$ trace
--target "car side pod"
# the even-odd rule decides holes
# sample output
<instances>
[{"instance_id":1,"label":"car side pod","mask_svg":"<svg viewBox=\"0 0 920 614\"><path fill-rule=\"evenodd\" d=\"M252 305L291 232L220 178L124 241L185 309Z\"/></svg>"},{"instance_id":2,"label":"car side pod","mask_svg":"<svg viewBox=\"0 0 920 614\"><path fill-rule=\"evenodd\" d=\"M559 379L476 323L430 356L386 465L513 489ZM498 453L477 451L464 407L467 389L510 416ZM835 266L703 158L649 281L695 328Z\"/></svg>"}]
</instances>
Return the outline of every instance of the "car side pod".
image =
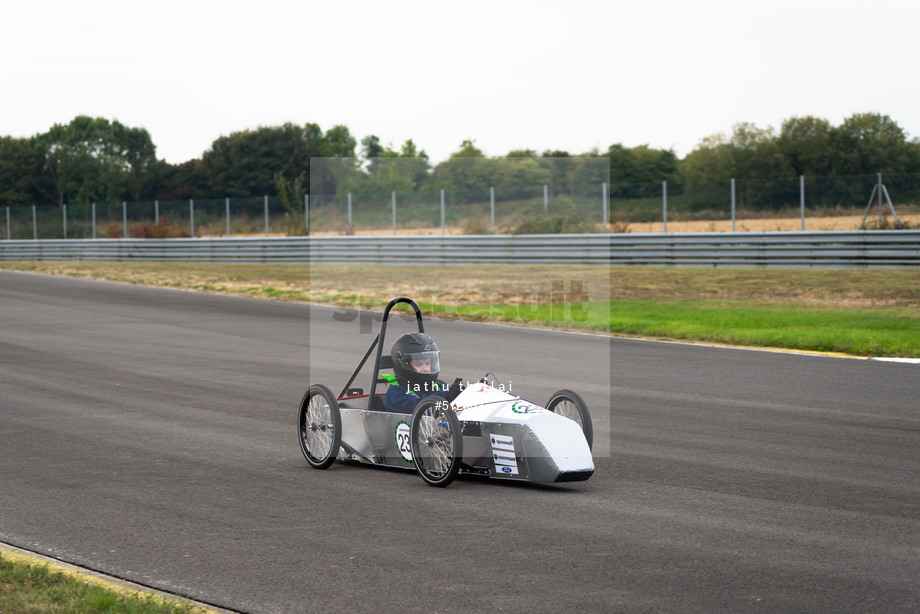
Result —
<instances>
[{"instance_id":1,"label":"car side pod","mask_svg":"<svg viewBox=\"0 0 920 614\"><path fill-rule=\"evenodd\" d=\"M550 412L544 412L533 416L521 425L521 437L526 455L530 479L536 482L563 482L587 480L594 474L595 468L591 451L579 425L574 421Z\"/></svg>"}]
</instances>

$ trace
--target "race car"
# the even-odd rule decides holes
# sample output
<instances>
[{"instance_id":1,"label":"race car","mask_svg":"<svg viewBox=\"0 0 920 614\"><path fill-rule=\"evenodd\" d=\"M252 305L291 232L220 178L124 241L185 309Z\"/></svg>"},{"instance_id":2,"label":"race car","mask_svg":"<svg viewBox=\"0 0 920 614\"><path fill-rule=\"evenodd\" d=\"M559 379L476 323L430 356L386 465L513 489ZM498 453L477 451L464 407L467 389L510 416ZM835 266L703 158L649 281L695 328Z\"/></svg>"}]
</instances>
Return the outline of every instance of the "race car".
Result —
<instances>
[{"instance_id":1,"label":"race car","mask_svg":"<svg viewBox=\"0 0 920 614\"><path fill-rule=\"evenodd\" d=\"M478 475L498 479L540 482L586 481L595 472L591 449L593 430L589 410L581 397L571 390L559 390L542 406L511 394L489 373L479 381L461 385L462 391L450 403L440 396L433 395L420 399L412 414L387 411L382 393L376 393L377 385L392 382L394 376L381 372L393 368L392 357L382 352L390 310L403 302L413 308L419 333L425 333L421 310L411 298L399 297L389 302L384 310L379 332L340 394L335 395L323 384L311 385L301 400L298 415L298 432L301 449L309 465L317 469L327 469L338 459L415 470L428 485L445 487L460 474ZM373 374L369 392L350 386L376 348Z\"/></svg>"}]
</instances>

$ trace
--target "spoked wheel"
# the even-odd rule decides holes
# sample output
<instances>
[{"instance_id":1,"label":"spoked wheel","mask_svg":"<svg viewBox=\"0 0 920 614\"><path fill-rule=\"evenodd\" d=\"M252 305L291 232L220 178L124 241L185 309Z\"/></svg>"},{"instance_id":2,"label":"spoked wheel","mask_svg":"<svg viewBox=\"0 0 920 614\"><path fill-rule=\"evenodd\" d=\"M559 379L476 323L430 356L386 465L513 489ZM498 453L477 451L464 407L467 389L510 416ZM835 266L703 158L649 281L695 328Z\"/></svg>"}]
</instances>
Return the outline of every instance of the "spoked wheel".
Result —
<instances>
[{"instance_id":1,"label":"spoked wheel","mask_svg":"<svg viewBox=\"0 0 920 614\"><path fill-rule=\"evenodd\" d=\"M593 426L589 411L585 402L578 394L570 390L563 390L558 391L551 396L545 407L548 410L575 421L581 427L589 447L589 450L593 445Z\"/></svg>"},{"instance_id":2,"label":"spoked wheel","mask_svg":"<svg viewBox=\"0 0 920 614\"><path fill-rule=\"evenodd\" d=\"M298 420L298 431L302 451L308 463L314 468L327 469L337 457L341 441L341 419L338 404L335 396L326 386L318 384L310 387L301 401Z\"/></svg>"},{"instance_id":3,"label":"spoked wheel","mask_svg":"<svg viewBox=\"0 0 920 614\"><path fill-rule=\"evenodd\" d=\"M436 396L430 396L421 400L415 409L412 420L410 441L412 457L418 472L424 481L430 485L440 487L447 486L458 475L462 456L462 438L459 420L444 398Z\"/></svg>"}]
</instances>

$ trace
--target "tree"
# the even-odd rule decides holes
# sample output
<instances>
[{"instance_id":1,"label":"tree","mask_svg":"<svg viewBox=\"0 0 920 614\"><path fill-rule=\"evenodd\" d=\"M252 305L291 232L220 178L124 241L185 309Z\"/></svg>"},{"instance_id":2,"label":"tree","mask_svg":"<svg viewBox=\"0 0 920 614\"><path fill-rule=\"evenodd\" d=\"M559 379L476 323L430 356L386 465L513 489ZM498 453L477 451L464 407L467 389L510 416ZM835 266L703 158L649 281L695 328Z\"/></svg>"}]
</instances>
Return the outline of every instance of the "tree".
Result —
<instances>
[{"instance_id":1,"label":"tree","mask_svg":"<svg viewBox=\"0 0 920 614\"><path fill-rule=\"evenodd\" d=\"M367 169L368 174L373 174L378 163L378 159L388 154L394 155L395 154L380 144L380 139L375 135L370 135L362 139L362 156L367 164Z\"/></svg>"},{"instance_id":2,"label":"tree","mask_svg":"<svg viewBox=\"0 0 920 614\"><path fill-rule=\"evenodd\" d=\"M141 200L148 177L157 162L155 145L146 129L125 127L115 121L112 127L116 148L115 155L127 163L127 185L128 197L136 201Z\"/></svg>"},{"instance_id":3,"label":"tree","mask_svg":"<svg viewBox=\"0 0 920 614\"><path fill-rule=\"evenodd\" d=\"M827 120L810 116L789 118L782 123L780 134L777 140L777 145L787 164L796 176L808 175L817 176L825 176L830 174L832 161L834 157L833 144L833 129Z\"/></svg>"},{"instance_id":4,"label":"tree","mask_svg":"<svg viewBox=\"0 0 920 614\"><path fill-rule=\"evenodd\" d=\"M688 182L708 182L721 181L732 177L734 172L731 148L724 134L720 133L703 138L698 146L683 159L681 166L682 175Z\"/></svg>"},{"instance_id":5,"label":"tree","mask_svg":"<svg viewBox=\"0 0 920 614\"><path fill-rule=\"evenodd\" d=\"M303 126L287 123L280 126L266 127L238 132L218 138L204 154L197 170L204 196L224 195L234 197L273 194L278 186L275 177L280 171L290 182L304 172L308 191L314 192L310 182L314 177L311 171L311 158L342 158L344 166L353 165L356 143L345 126L335 126L324 135L318 125L309 123ZM324 190L333 189L336 181L325 173L316 179L321 183L331 180L331 184L317 186Z\"/></svg>"},{"instance_id":6,"label":"tree","mask_svg":"<svg viewBox=\"0 0 920 614\"><path fill-rule=\"evenodd\" d=\"M352 137L348 128L344 125L336 125L329 129L323 139L323 154L327 157L355 158L356 140Z\"/></svg>"},{"instance_id":7,"label":"tree","mask_svg":"<svg viewBox=\"0 0 920 614\"><path fill-rule=\"evenodd\" d=\"M909 142L906 132L889 116L876 113L859 113L846 118L842 124L831 133L834 152L833 170L836 175L860 175L879 173L902 173L917 172L917 144Z\"/></svg>"},{"instance_id":8,"label":"tree","mask_svg":"<svg viewBox=\"0 0 920 614\"><path fill-rule=\"evenodd\" d=\"M304 160L304 128L288 123L278 127L261 127L255 130L246 130L219 137L203 155L197 169L206 192L195 194L202 197L220 195L241 197L273 193L276 187L274 177L280 172L290 177L297 177L308 165L308 160ZM320 144L316 143L317 153Z\"/></svg>"},{"instance_id":9,"label":"tree","mask_svg":"<svg viewBox=\"0 0 920 614\"><path fill-rule=\"evenodd\" d=\"M201 188L202 178L198 171L200 160L195 159L174 165L162 160L157 160L147 173L145 177L143 191L145 198L166 201L188 200L198 195L207 194L209 190Z\"/></svg>"},{"instance_id":10,"label":"tree","mask_svg":"<svg viewBox=\"0 0 920 614\"><path fill-rule=\"evenodd\" d=\"M734 178L772 178L790 175L790 169L778 145L772 128L761 129L751 123L741 122L734 126L732 136L727 139L722 133L703 139L698 147L685 158L682 170L685 178L691 181L722 181Z\"/></svg>"},{"instance_id":11,"label":"tree","mask_svg":"<svg viewBox=\"0 0 920 614\"><path fill-rule=\"evenodd\" d=\"M375 135L370 135L362 139L362 155L369 160L374 158L381 157L386 150L380 143L380 139Z\"/></svg>"},{"instance_id":12,"label":"tree","mask_svg":"<svg viewBox=\"0 0 920 614\"><path fill-rule=\"evenodd\" d=\"M351 135L349 129L343 125L336 125L329 129L321 139L320 153L317 157L323 158L318 165L310 165L308 188L310 193L331 194L350 191L360 180L360 171L357 158L355 153L356 141Z\"/></svg>"},{"instance_id":13,"label":"tree","mask_svg":"<svg viewBox=\"0 0 920 614\"><path fill-rule=\"evenodd\" d=\"M306 232L306 212L304 208L305 197L307 193L305 188L306 178L303 172L292 181L288 180L280 171L275 177L277 192L285 210L284 219L284 225L288 236L300 236Z\"/></svg>"},{"instance_id":14,"label":"tree","mask_svg":"<svg viewBox=\"0 0 920 614\"><path fill-rule=\"evenodd\" d=\"M475 146L475 141L468 139L462 142L459 150L451 154L449 159L437 165L433 170L432 183L434 188L464 191L478 189L485 189L494 186L498 171L498 166L494 160L485 157L484 153Z\"/></svg>"},{"instance_id":15,"label":"tree","mask_svg":"<svg viewBox=\"0 0 920 614\"><path fill-rule=\"evenodd\" d=\"M43 170L52 189L49 195L56 204L85 204L93 202L112 202L125 199L132 195L139 197L144 174L155 162L155 148L147 130L129 128L116 121L79 115L67 125L55 124L48 132L36 137L36 142L41 149L44 160Z\"/></svg>"},{"instance_id":16,"label":"tree","mask_svg":"<svg viewBox=\"0 0 920 614\"><path fill-rule=\"evenodd\" d=\"M660 194L660 185L662 181L675 181L678 177L678 159L672 150L661 150L650 148L647 144L631 148L626 148L620 144L610 145L606 155L609 159L609 176L612 184L611 195L629 198L645 197Z\"/></svg>"},{"instance_id":17,"label":"tree","mask_svg":"<svg viewBox=\"0 0 920 614\"><path fill-rule=\"evenodd\" d=\"M428 180L431 169L429 158L427 154L424 150L419 150L412 139L407 139L400 148L400 157L411 159L412 163L407 163L411 170L412 183L414 191L420 189Z\"/></svg>"},{"instance_id":18,"label":"tree","mask_svg":"<svg viewBox=\"0 0 920 614\"><path fill-rule=\"evenodd\" d=\"M774 178L790 177L792 172L778 145L772 128L761 129L750 123L743 122L735 125L731 137L720 134L705 138L697 148L686 157L680 166L682 176L690 183L685 186L686 201L691 209L724 208L729 192L725 183L732 179L738 179L735 192L739 206L756 208L767 206L779 206L790 201L793 184L789 181L775 183Z\"/></svg>"},{"instance_id":19,"label":"tree","mask_svg":"<svg viewBox=\"0 0 920 614\"><path fill-rule=\"evenodd\" d=\"M461 142L461 147L458 151L451 154L449 158L484 158L484 152L475 146L475 140L468 139Z\"/></svg>"},{"instance_id":20,"label":"tree","mask_svg":"<svg viewBox=\"0 0 920 614\"><path fill-rule=\"evenodd\" d=\"M531 188L552 183L553 174L551 170L539 164L538 160L533 157L525 157L517 156L496 160L497 169L493 179L496 185L512 188Z\"/></svg>"},{"instance_id":21,"label":"tree","mask_svg":"<svg viewBox=\"0 0 920 614\"><path fill-rule=\"evenodd\" d=\"M603 183L609 183L611 179L609 160L604 156L599 155L596 151L592 151L572 158L573 166L571 173L569 175L569 186L573 189L577 186L599 186ZM591 187L592 190L597 188Z\"/></svg>"},{"instance_id":22,"label":"tree","mask_svg":"<svg viewBox=\"0 0 920 614\"><path fill-rule=\"evenodd\" d=\"M567 151L557 150L545 150L541 155L539 162L541 166L550 170L551 174L550 183L555 186L565 186L570 185L571 175L575 167L575 161Z\"/></svg>"},{"instance_id":23,"label":"tree","mask_svg":"<svg viewBox=\"0 0 920 614\"><path fill-rule=\"evenodd\" d=\"M9 137L0 137L0 206L22 206L36 204L37 188L35 181L39 178L43 158L33 139L25 139Z\"/></svg>"},{"instance_id":24,"label":"tree","mask_svg":"<svg viewBox=\"0 0 920 614\"><path fill-rule=\"evenodd\" d=\"M427 155L424 151L419 151L411 139L407 140L398 151L380 146L377 137L373 136L363 139L366 164L366 174L355 189L371 193L402 192L416 191L425 182L430 167ZM376 153L375 157L367 158L369 153Z\"/></svg>"},{"instance_id":25,"label":"tree","mask_svg":"<svg viewBox=\"0 0 920 614\"><path fill-rule=\"evenodd\" d=\"M733 176L741 178L772 178L789 176L789 170L776 142L776 138L772 127L760 128L750 122L742 122L735 125L730 143L732 149L733 165Z\"/></svg>"}]
</instances>

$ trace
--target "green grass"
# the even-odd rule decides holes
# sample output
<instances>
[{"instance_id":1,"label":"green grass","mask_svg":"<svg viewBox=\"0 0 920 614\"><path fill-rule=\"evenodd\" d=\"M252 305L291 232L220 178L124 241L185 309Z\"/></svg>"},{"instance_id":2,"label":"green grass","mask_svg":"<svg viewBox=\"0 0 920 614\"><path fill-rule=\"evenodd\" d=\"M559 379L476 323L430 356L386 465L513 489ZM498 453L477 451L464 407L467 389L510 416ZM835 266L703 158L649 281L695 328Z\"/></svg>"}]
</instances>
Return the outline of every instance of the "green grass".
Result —
<instances>
[{"instance_id":1,"label":"green grass","mask_svg":"<svg viewBox=\"0 0 920 614\"><path fill-rule=\"evenodd\" d=\"M836 353L864 356L920 357L920 312L904 309L883 311L810 309L776 306L753 306L741 302L717 303L684 300L664 302L642 301L602 301L584 304L576 314L559 306L542 305L523 313L514 306L472 305L455 306L425 303L419 304L424 313L476 321L496 321L561 329L673 340L700 341L722 344Z\"/></svg>"},{"instance_id":2,"label":"green grass","mask_svg":"<svg viewBox=\"0 0 920 614\"><path fill-rule=\"evenodd\" d=\"M0 555L0 612L14 614L190 614L194 607L175 601L166 600L154 595L115 591L81 581L50 569L47 565L35 565L5 560Z\"/></svg>"},{"instance_id":3,"label":"green grass","mask_svg":"<svg viewBox=\"0 0 920 614\"><path fill-rule=\"evenodd\" d=\"M622 334L739 345L769 347L870 356L920 357L920 313L912 309L868 310L833 310L829 309L774 306L756 306L737 301L718 303L682 300L669 302L625 301L612 303L610 309L610 328Z\"/></svg>"},{"instance_id":4,"label":"green grass","mask_svg":"<svg viewBox=\"0 0 920 614\"><path fill-rule=\"evenodd\" d=\"M920 357L920 271L847 270L697 269L565 265L458 265L431 267L340 265L319 266L130 262L0 262L0 268L232 294L273 300L302 301L379 310L391 299L402 294L418 301L425 315L651 338L842 353L865 356ZM579 304L555 305L548 298L559 279L569 287L581 283L588 297Z\"/></svg>"}]
</instances>

